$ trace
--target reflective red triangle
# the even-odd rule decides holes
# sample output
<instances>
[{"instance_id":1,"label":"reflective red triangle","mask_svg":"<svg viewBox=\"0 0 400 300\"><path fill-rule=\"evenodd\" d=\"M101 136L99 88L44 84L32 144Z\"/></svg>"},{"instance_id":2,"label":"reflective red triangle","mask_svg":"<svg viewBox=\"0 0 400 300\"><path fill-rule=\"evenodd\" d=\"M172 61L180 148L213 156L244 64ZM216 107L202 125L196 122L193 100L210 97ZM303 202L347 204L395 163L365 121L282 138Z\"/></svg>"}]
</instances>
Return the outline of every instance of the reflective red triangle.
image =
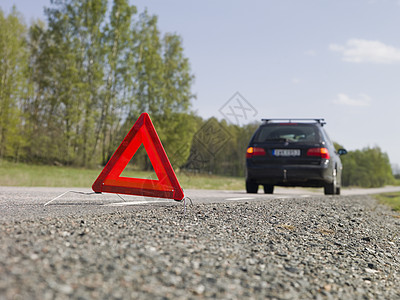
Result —
<instances>
[{"instance_id":1,"label":"reflective red triangle","mask_svg":"<svg viewBox=\"0 0 400 300\"><path fill-rule=\"evenodd\" d=\"M93 191L100 193L102 192L128 194L153 197L168 198L180 201L184 196L182 189L179 183L151 120L147 113L142 113L100 174L92 186ZM143 144L158 178L158 180L153 180L137 178L123 177L120 176L123 171L138 149Z\"/></svg>"}]
</instances>

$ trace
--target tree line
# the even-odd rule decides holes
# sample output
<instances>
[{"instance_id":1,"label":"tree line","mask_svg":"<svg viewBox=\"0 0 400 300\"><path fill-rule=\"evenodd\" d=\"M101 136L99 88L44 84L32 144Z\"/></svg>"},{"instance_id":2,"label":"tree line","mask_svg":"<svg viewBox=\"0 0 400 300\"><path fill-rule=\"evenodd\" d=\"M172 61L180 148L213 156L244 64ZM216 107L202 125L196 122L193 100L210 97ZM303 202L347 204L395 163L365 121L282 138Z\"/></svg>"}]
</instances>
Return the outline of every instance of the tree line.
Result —
<instances>
[{"instance_id":1,"label":"tree line","mask_svg":"<svg viewBox=\"0 0 400 300\"><path fill-rule=\"evenodd\" d=\"M0 10L0 66L1 70L0 95L1 104L0 119L0 157L33 162L51 163L56 162L67 165L88 166L106 162L120 141L143 110L150 114L167 148L177 143L185 147L184 155L188 156L194 123L190 106L193 97L191 87L194 77L191 72L188 59L184 56L181 36L171 33L161 34L157 22L157 18L146 11L138 13L136 7L129 4L128 0L114 0L109 11L107 0L63 1L52 1L51 7L45 9L46 23L38 21L28 28L15 8L7 17Z\"/></svg>"},{"instance_id":2,"label":"tree line","mask_svg":"<svg viewBox=\"0 0 400 300\"><path fill-rule=\"evenodd\" d=\"M0 159L36 163L55 164L91 167L105 164L141 113L149 113L174 168L189 175L199 173L219 174L233 176L245 176L245 153L248 142L259 124L257 123L239 126L212 118L204 120L192 111L191 103L195 96L190 90L194 81L188 58L184 54L181 36L176 34L159 32L157 17L146 12L140 12L126 0L113 0L110 7L107 0L53 0L49 8L45 9L46 22L38 21L27 27L16 8L7 17L0 9ZM343 185L379 186L393 182L389 160L386 154L376 147L349 152L343 159ZM135 168L149 170L152 166L142 148L135 156Z\"/></svg>"},{"instance_id":3,"label":"tree line","mask_svg":"<svg viewBox=\"0 0 400 300\"><path fill-rule=\"evenodd\" d=\"M367 188L380 187L396 183L392 170L388 155L381 150L378 146L373 147L367 147L360 150L349 151L347 154L341 157L343 168L342 182L343 186L359 186ZM338 149L342 146L338 146Z\"/></svg>"}]
</instances>

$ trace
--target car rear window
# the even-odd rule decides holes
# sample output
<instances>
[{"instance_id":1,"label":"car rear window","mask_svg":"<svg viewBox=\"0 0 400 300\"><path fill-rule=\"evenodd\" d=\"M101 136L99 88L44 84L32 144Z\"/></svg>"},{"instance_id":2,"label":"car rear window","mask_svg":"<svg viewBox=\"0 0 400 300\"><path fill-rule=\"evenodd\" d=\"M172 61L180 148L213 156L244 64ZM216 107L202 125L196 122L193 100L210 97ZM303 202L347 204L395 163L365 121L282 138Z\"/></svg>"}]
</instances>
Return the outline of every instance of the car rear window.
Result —
<instances>
[{"instance_id":1,"label":"car rear window","mask_svg":"<svg viewBox=\"0 0 400 300\"><path fill-rule=\"evenodd\" d=\"M284 141L282 142L301 143L316 143L320 141L318 130L314 125L294 124L287 125L277 124L271 124L269 125L260 127L260 128L256 136L254 142L262 143L263 142L277 142Z\"/></svg>"}]
</instances>

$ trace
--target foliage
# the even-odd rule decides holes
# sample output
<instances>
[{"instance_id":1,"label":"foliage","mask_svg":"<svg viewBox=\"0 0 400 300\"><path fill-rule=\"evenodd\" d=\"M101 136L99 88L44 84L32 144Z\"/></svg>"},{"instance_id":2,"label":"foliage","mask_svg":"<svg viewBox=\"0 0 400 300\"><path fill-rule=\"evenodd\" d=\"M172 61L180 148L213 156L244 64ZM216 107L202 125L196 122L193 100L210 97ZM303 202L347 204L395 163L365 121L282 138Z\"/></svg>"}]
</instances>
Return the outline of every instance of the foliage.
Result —
<instances>
[{"instance_id":1,"label":"foliage","mask_svg":"<svg viewBox=\"0 0 400 300\"><path fill-rule=\"evenodd\" d=\"M388 156L385 152L384 154L378 146L373 148L365 148L361 150L350 151L344 156L342 156L343 170L342 181L344 186L359 186L368 188L375 187L380 187L385 185L394 183L394 180Z\"/></svg>"},{"instance_id":2,"label":"foliage","mask_svg":"<svg viewBox=\"0 0 400 300\"><path fill-rule=\"evenodd\" d=\"M186 162L182 167L186 172L197 173L206 172L212 174L222 174L232 176L244 176L245 164L245 156L247 145L259 124L255 123L246 125L241 127L232 124L228 124L225 120L219 121L214 118L209 118L211 119L198 121L197 130L193 138L192 146L190 150L190 155Z\"/></svg>"},{"instance_id":3,"label":"foliage","mask_svg":"<svg viewBox=\"0 0 400 300\"><path fill-rule=\"evenodd\" d=\"M191 101L194 97L190 90L194 79L190 71L189 61L183 54L182 40L178 35L169 33L162 35L158 29L157 17L144 12L137 16L137 8L129 4L129 0L114 0L110 10L106 0L62 1L52 1L51 6L45 10L48 24L37 22L27 30L15 10L6 19L1 12L0 68L2 68L0 126L0 157L20 158L26 161L83 166L105 164L124 135L129 130L141 112L145 111L150 113L166 148L172 151L178 142L185 150L180 154L182 159L187 159L195 124L191 116ZM144 166L149 169L149 163Z\"/></svg>"},{"instance_id":4,"label":"foliage","mask_svg":"<svg viewBox=\"0 0 400 300\"><path fill-rule=\"evenodd\" d=\"M21 22L20 18L14 6L11 14L6 18L0 9L0 158L11 157L17 160L23 155L23 150L26 140L24 136L23 124L20 120L24 118L23 113L24 97L28 87L26 76L28 54L26 50L26 26Z\"/></svg>"}]
</instances>

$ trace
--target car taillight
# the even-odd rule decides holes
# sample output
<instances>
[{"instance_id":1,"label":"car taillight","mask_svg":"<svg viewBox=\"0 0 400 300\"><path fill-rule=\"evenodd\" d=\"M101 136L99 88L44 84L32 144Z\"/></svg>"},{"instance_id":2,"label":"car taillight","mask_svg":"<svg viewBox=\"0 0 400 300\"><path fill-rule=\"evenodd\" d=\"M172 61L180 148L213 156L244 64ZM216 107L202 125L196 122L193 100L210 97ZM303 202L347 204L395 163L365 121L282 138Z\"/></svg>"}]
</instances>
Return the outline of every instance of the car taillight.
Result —
<instances>
[{"instance_id":1,"label":"car taillight","mask_svg":"<svg viewBox=\"0 0 400 300\"><path fill-rule=\"evenodd\" d=\"M324 159L329 159L330 157L329 153L327 148L309 148L307 152L307 156L315 156L320 157Z\"/></svg>"},{"instance_id":2,"label":"car taillight","mask_svg":"<svg viewBox=\"0 0 400 300\"><path fill-rule=\"evenodd\" d=\"M261 156L266 155L266 153L264 149L259 147L249 147L247 150L246 154L246 158L250 158L254 156Z\"/></svg>"}]
</instances>

